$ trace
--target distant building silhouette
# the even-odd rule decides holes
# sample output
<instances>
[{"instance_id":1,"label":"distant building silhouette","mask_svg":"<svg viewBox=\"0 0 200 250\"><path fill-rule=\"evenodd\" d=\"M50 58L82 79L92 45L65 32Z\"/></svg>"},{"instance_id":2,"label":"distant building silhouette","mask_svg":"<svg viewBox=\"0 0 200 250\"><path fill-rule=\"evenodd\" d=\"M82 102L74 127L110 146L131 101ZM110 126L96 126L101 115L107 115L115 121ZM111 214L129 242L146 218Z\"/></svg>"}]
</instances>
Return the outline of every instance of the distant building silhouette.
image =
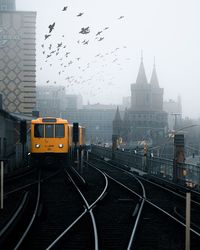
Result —
<instances>
[{"instance_id":1,"label":"distant building silhouette","mask_svg":"<svg viewBox=\"0 0 200 250\"><path fill-rule=\"evenodd\" d=\"M116 110L115 116L113 122L113 134L118 136L120 137L122 135L122 131L123 127L122 120L119 112L119 108L117 106L117 112Z\"/></svg>"},{"instance_id":2,"label":"distant building silhouette","mask_svg":"<svg viewBox=\"0 0 200 250\"><path fill-rule=\"evenodd\" d=\"M75 110L82 108L82 96L78 95L73 95L67 94L66 96L65 90L65 86L60 85L60 86L49 85L43 86L45 85L37 85L36 91L37 93L37 110L39 110L41 115L44 116L60 116L61 112L65 111L66 109Z\"/></svg>"},{"instance_id":3,"label":"distant building silhouette","mask_svg":"<svg viewBox=\"0 0 200 250\"><path fill-rule=\"evenodd\" d=\"M171 99L167 101L164 101L163 106L163 110L167 112L168 114L168 122L169 130L174 130L177 125L180 125L182 117L182 105L181 98L182 97L178 96L177 100L173 100Z\"/></svg>"},{"instance_id":4,"label":"distant building silhouette","mask_svg":"<svg viewBox=\"0 0 200 250\"><path fill-rule=\"evenodd\" d=\"M156 144L161 142L165 136L167 129L168 124L167 119L167 113L163 109L163 88L160 88L157 76L156 69L154 63L153 71L151 76L150 83L148 83L145 71L143 61L142 57L136 81L137 82L131 85L131 104L130 108L125 110L124 116L119 134L121 136L122 134L124 144L128 144L130 146L137 146L138 141L146 141L150 144ZM117 123L116 118L113 122L113 124ZM115 114L119 113L118 109ZM113 127L113 132L116 132Z\"/></svg>"}]
</instances>

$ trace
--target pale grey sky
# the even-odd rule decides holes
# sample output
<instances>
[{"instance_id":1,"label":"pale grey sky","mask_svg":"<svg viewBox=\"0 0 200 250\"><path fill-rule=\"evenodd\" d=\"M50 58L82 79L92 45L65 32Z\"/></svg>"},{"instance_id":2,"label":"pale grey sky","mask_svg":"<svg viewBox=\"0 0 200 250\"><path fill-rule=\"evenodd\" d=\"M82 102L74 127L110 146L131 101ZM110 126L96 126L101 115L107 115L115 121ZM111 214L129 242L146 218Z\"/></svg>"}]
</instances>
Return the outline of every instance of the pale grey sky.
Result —
<instances>
[{"instance_id":1,"label":"pale grey sky","mask_svg":"<svg viewBox=\"0 0 200 250\"><path fill-rule=\"evenodd\" d=\"M144 64L148 81L150 79L155 55L157 73L160 85L164 90L164 100L172 99L176 100L178 95L181 95L183 107L183 115L193 118L200 117L200 100L199 96L200 88L200 17L199 13L200 7L200 0L126 0L122 1L118 0L58 0L16 0L16 10L37 11L37 84L47 84L48 79L50 84L65 85L68 93L82 94L85 104L88 100L92 103L120 103L123 96L131 95L130 84L135 82L140 64L141 49L143 52ZM62 48L57 56L54 54L45 62L47 54L56 48L57 44L62 42ZM48 33L48 26L55 21L55 27L50 37L44 40L44 35ZM90 34L80 34L81 27L89 27ZM77 17L79 12L84 12L83 16ZM62 11L64 6L68 6L67 11ZM103 31L100 35L96 35L98 31ZM82 44L84 40L89 44ZM105 38L99 42L100 37ZM48 49L52 43L51 51ZM44 49L40 46L44 43ZM67 58L66 52L70 52ZM120 15L125 17L119 19Z\"/></svg>"}]
</instances>

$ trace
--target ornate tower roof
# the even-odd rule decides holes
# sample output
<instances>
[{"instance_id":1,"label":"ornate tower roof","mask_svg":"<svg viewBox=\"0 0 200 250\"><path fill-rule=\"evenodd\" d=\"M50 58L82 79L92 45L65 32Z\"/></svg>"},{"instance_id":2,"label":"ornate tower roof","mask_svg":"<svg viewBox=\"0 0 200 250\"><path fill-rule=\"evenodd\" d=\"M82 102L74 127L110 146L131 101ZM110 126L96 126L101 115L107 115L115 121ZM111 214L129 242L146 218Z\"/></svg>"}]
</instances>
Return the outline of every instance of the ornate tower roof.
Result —
<instances>
[{"instance_id":1,"label":"ornate tower roof","mask_svg":"<svg viewBox=\"0 0 200 250\"><path fill-rule=\"evenodd\" d=\"M120 121L121 122L122 121L119 111L119 107L117 107L116 113L113 121Z\"/></svg>"},{"instance_id":2,"label":"ornate tower roof","mask_svg":"<svg viewBox=\"0 0 200 250\"><path fill-rule=\"evenodd\" d=\"M152 73L150 83L153 87L157 87L158 89L159 85L158 78L157 76L155 64L155 59L154 61L153 72Z\"/></svg>"},{"instance_id":3,"label":"ornate tower roof","mask_svg":"<svg viewBox=\"0 0 200 250\"><path fill-rule=\"evenodd\" d=\"M141 56L141 61L140 65L139 70L136 81L136 84L147 84L147 78L146 76L144 67L143 62L143 56Z\"/></svg>"}]
</instances>

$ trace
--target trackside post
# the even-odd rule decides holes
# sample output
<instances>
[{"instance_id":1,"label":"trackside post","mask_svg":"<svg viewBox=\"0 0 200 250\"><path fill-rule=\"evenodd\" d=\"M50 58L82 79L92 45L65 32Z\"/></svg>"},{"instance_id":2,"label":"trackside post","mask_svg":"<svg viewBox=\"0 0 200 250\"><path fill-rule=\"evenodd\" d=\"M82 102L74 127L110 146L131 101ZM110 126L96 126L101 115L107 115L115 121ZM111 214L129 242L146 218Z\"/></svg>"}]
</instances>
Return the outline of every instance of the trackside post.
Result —
<instances>
[{"instance_id":1,"label":"trackside post","mask_svg":"<svg viewBox=\"0 0 200 250\"><path fill-rule=\"evenodd\" d=\"M190 212L191 208L191 194L192 193L188 192L186 194L186 227L185 242L185 250L190 250L190 216L191 216Z\"/></svg>"}]
</instances>

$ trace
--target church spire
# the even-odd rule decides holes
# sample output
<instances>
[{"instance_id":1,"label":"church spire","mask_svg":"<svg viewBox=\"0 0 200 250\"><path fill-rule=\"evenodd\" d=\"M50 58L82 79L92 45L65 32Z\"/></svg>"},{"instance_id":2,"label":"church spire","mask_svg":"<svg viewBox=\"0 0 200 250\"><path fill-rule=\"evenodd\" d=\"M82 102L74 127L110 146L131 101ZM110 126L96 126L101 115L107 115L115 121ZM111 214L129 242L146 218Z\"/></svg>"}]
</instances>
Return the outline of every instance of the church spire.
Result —
<instances>
[{"instance_id":1,"label":"church spire","mask_svg":"<svg viewBox=\"0 0 200 250\"><path fill-rule=\"evenodd\" d=\"M115 114L114 121L120 121L121 122L122 121L119 110L119 108L118 106Z\"/></svg>"},{"instance_id":2,"label":"church spire","mask_svg":"<svg viewBox=\"0 0 200 250\"><path fill-rule=\"evenodd\" d=\"M117 107L116 113L113 121L113 135L121 136L119 135L121 135L122 123L121 117L119 112L119 108Z\"/></svg>"},{"instance_id":3,"label":"church spire","mask_svg":"<svg viewBox=\"0 0 200 250\"><path fill-rule=\"evenodd\" d=\"M153 71L151 77L150 84L154 87L159 87L159 84L156 71L155 62L155 58L154 56L154 60Z\"/></svg>"},{"instance_id":4,"label":"church spire","mask_svg":"<svg viewBox=\"0 0 200 250\"><path fill-rule=\"evenodd\" d=\"M139 70L136 81L136 84L147 84L147 80L144 67L143 62L143 54L141 51L141 61Z\"/></svg>"}]
</instances>

